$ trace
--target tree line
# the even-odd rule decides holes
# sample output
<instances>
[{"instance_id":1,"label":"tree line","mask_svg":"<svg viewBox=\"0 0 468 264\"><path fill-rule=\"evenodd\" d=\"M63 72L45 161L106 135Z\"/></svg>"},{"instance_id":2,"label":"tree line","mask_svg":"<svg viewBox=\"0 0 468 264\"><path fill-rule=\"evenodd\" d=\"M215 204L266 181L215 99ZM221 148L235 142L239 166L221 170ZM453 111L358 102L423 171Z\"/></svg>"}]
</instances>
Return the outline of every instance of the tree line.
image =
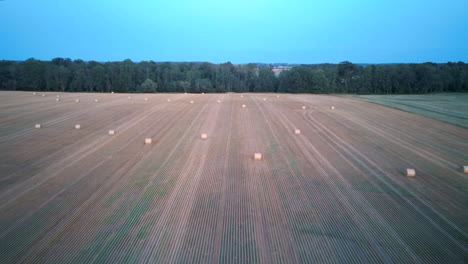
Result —
<instances>
[{"instance_id":1,"label":"tree line","mask_svg":"<svg viewBox=\"0 0 468 264\"><path fill-rule=\"evenodd\" d=\"M151 61L134 62L127 60L120 62L97 62L56 58L51 61L42 61L34 59L23 61L0 61L0 89L7 90L80 92L142 92L146 93L163 92L188 92L192 93L229 92L269 92L292 93L338 93L371 94L432 93L441 92L468 92L468 65L462 62L454 63L450 62L441 64L432 63L412 64L358 65L347 61L335 64L296 65L282 72L276 77L272 70L272 65L267 66L254 64L235 65L229 62L220 64L204 63L158 63Z\"/></svg>"}]
</instances>

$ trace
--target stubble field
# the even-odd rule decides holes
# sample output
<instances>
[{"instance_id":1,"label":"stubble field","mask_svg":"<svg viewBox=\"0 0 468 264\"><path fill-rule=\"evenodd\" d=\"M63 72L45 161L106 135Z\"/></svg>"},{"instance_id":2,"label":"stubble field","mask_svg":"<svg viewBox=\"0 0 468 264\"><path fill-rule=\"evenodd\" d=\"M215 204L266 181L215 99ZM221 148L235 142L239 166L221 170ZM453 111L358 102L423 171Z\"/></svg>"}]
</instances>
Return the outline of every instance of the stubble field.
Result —
<instances>
[{"instance_id":1,"label":"stubble field","mask_svg":"<svg viewBox=\"0 0 468 264\"><path fill-rule=\"evenodd\" d=\"M459 166L468 165L468 130L421 116L378 105L342 97L313 95L235 94L96 94L54 93L0 92L0 263L407 263L468 263L468 177ZM417 177L405 177L405 168L415 168ZM253 160L256 152L262 153L262 161ZM202 133L209 135L205 141L199 137ZM152 138L152 144L145 144L145 138ZM108 135L108 130L115 130L115 136Z\"/></svg>"}]
</instances>

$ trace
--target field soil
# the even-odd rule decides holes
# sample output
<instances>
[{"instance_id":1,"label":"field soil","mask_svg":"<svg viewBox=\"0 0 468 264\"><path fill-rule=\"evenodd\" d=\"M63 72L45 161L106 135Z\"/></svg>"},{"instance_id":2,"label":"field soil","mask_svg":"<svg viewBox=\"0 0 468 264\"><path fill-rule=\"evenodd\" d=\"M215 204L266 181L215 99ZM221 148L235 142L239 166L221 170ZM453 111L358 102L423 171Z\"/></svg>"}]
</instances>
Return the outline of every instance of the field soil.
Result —
<instances>
[{"instance_id":1,"label":"field soil","mask_svg":"<svg viewBox=\"0 0 468 264\"><path fill-rule=\"evenodd\" d=\"M62 93L0 92L0 263L468 263L468 175L462 172L461 165L468 165L468 129L426 117L347 97L316 95L230 94L98 94ZM416 169L416 177L405 177L406 168ZM254 160L254 153L262 153L262 161ZM145 138L152 138L152 144L145 144ZM108 130L115 130L115 136L108 135ZM209 138L200 139L203 132Z\"/></svg>"}]
</instances>

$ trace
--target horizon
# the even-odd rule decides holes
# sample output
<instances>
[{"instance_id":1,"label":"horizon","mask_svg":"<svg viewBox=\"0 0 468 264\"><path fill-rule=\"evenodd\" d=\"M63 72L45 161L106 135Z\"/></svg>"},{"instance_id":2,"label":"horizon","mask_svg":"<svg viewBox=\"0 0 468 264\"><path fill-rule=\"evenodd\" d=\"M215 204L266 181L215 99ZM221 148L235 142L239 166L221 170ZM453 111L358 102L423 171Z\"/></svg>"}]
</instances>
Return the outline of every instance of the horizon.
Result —
<instances>
[{"instance_id":1,"label":"horizon","mask_svg":"<svg viewBox=\"0 0 468 264\"><path fill-rule=\"evenodd\" d=\"M157 64L170 63L179 63L192 64L190 63L199 64L208 63L212 64L217 65L228 63L235 65L246 65L250 64L261 65L271 65L275 67L284 65L292 66L307 65L324 65L326 64L337 65L344 62L349 62L356 65L391 65L414 64L421 64L430 63L437 64L458 63L462 63L466 64L468 62L462 61L458 61L436 62L431 61L417 62L386 62L378 63L358 62L354 62L347 60L342 61L334 63L329 62L307 63L299 63L277 62L256 62L238 63L234 63L230 61L221 62L217 63L208 61L165 61L145 60L135 61L129 58L121 60L108 61L86 60L78 59L80 58L75 59L64 57L57 57L47 60L43 60L32 57L24 60L10 60L0 59L0 61L24 62L28 60L33 59L39 61L50 62L54 59L70 59L72 62L80 60L87 63L91 62L102 63L115 63L122 62L128 60L134 63L148 62L152 62Z\"/></svg>"},{"instance_id":2,"label":"horizon","mask_svg":"<svg viewBox=\"0 0 468 264\"><path fill-rule=\"evenodd\" d=\"M146 61L165 62L208 62L216 64L228 62L235 64L259 63L270 64L278 63L299 64L336 64L343 61L349 61L358 64L400 64L432 62L437 63L468 61L468 54L464 51L468 45L468 37L463 34L468 25L464 10L468 10L468 2L459 0L439 1L414 1L410 3L400 0L389 3L376 3L370 0L350 1L346 0L323 3L314 3L298 0L286 1L245 0L219 3L212 0L205 0L194 2L184 0L156 3L142 0L131 2L95 1L65 2L54 0L46 0L39 2L29 0L19 1L0 1L0 24L7 25L0 29L3 39L0 43L0 60L22 61L32 58L46 61L55 58L68 58L75 60L107 62L122 61L128 58L134 62Z\"/></svg>"}]
</instances>

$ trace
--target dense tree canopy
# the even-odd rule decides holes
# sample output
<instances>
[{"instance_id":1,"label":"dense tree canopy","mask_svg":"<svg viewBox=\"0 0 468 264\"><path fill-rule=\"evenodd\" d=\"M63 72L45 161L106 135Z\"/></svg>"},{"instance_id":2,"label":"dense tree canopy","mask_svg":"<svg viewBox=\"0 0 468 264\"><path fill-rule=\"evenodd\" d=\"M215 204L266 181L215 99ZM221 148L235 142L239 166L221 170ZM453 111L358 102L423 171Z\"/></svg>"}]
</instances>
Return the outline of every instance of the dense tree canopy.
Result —
<instances>
[{"instance_id":1,"label":"dense tree canopy","mask_svg":"<svg viewBox=\"0 0 468 264\"><path fill-rule=\"evenodd\" d=\"M70 59L57 58L50 61L42 61L31 59L22 62L8 61L0 61L0 89L9 90L57 91L80 92L143 92L147 93L160 92L269 92L304 93L347 93L370 94L422 93L445 92L468 92L468 65L462 62L439 64L432 63L414 64L370 65L360 66L347 61L337 64L300 65L283 71L279 76L275 76L272 70L272 65L258 65L254 64L236 65L229 62L221 64L201 63L158 63L146 61L135 63L130 60L101 63L93 61L87 62L80 60L71 61Z\"/></svg>"}]
</instances>

